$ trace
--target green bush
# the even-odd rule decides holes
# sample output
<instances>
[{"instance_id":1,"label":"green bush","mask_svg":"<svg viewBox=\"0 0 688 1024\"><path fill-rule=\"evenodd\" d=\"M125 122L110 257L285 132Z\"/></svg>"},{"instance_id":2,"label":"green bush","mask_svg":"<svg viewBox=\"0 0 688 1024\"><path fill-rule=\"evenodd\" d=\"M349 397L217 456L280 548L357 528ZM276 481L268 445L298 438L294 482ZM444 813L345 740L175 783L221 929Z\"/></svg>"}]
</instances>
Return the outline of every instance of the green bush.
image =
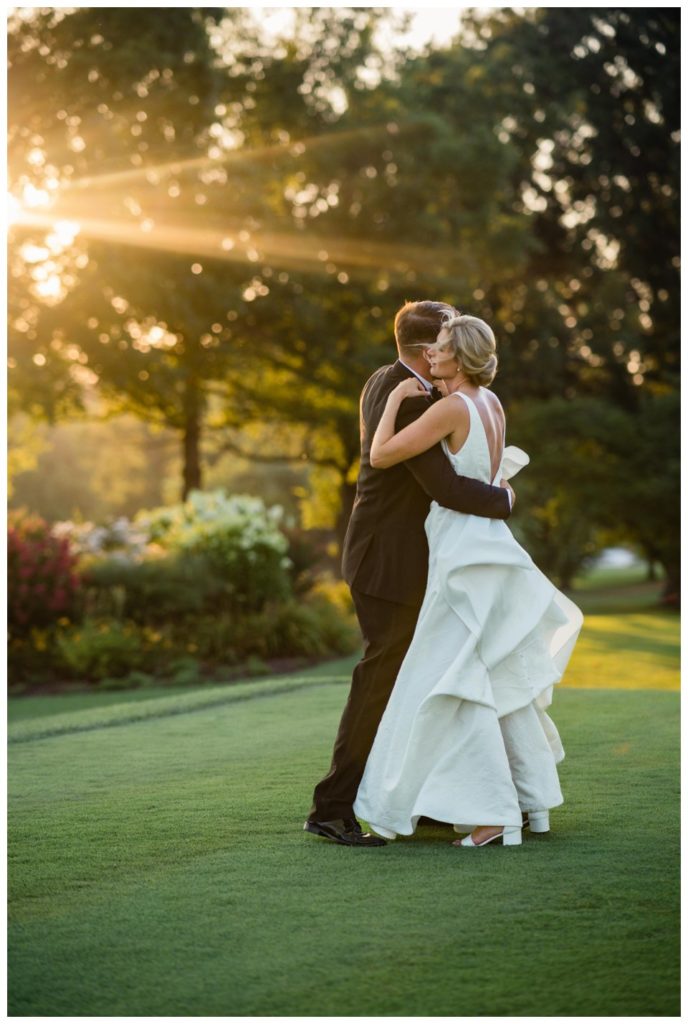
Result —
<instances>
[{"instance_id":1,"label":"green bush","mask_svg":"<svg viewBox=\"0 0 688 1024\"><path fill-rule=\"evenodd\" d=\"M21 684L40 685L54 682L59 676L59 660L55 642L55 630L34 627L26 634L10 636L8 647L8 684L15 688Z\"/></svg>"},{"instance_id":2,"label":"green bush","mask_svg":"<svg viewBox=\"0 0 688 1024\"><path fill-rule=\"evenodd\" d=\"M175 659L168 670L170 674L170 680L174 685L183 686L196 685L202 681L202 676L201 669L197 660L191 657L184 657Z\"/></svg>"},{"instance_id":3,"label":"green bush","mask_svg":"<svg viewBox=\"0 0 688 1024\"><path fill-rule=\"evenodd\" d=\"M312 589L316 582L319 569L327 559L327 543L320 532L293 527L287 528L283 527L282 531L287 539L288 544L289 574L292 592L299 596L309 593Z\"/></svg>"},{"instance_id":4,"label":"green bush","mask_svg":"<svg viewBox=\"0 0 688 1024\"><path fill-rule=\"evenodd\" d=\"M185 503L139 513L136 523L148 530L150 539L169 551L204 556L216 577L224 581L224 600L235 610L258 611L270 600L286 598L290 592L289 575L291 564L287 555L288 541L278 526L283 512L278 506L268 510L260 499L246 496L227 496L221 489L213 492L191 491Z\"/></svg>"},{"instance_id":5,"label":"green bush","mask_svg":"<svg viewBox=\"0 0 688 1024\"><path fill-rule=\"evenodd\" d=\"M187 687L201 682L205 674L239 667L248 674L263 674L270 659L324 657L352 652L360 642L358 630L351 613L321 595L299 603L292 601L271 604L261 611L243 615L227 611L186 617L159 627L109 618L87 618L79 625L63 620L56 628L31 631L28 636L10 641L9 656L10 680L13 686L45 684L67 680L89 681L104 689L132 688L151 684L153 677Z\"/></svg>"},{"instance_id":6,"label":"green bush","mask_svg":"<svg viewBox=\"0 0 688 1024\"><path fill-rule=\"evenodd\" d=\"M242 666L242 673L249 677L255 677L268 674L270 671L268 664L259 657L251 655Z\"/></svg>"},{"instance_id":7,"label":"green bush","mask_svg":"<svg viewBox=\"0 0 688 1024\"><path fill-rule=\"evenodd\" d=\"M147 686L154 684L154 678L147 673L137 671L133 671L123 676L107 677L100 679L97 684L98 689L105 690L115 690L134 689Z\"/></svg>"},{"instance_id":8,"label":"green bush","mask_svg":"<svg viewBox=\"0 0 688 1024\"><path fill-rule=\"evenodd\" d=\"M122 623L110 620L87 620L82 623L59 631L55 639L59 658L66 671L74 678L97 680L125 675L135 669L143 668L146 661L145 640L140 630L133 623Z\"/></svg>"},{"instance_id":9,"label":"green bush","mask_svg":"<svg viewBox=\"0 0 688 1024\"><path fill-rule=\"evenodd\" d=\"M229 665L244 664L248 658L267 659L302 656L313 657L352 652L360 642L358 630L352 617L324 599L317 598L310 601L276 603L257 613L241 616L229 614L206 616L189 622L183 632L186 639L191 641L200 660ZM174 629L181 636L181 627L178 623Z\"/></svg>"},{"instance_id":10,"label":"green bush","mask_svg":"<svg viewBox=\"0 0 688 1024\"><path fill-rule=\"evenodd\" d=\"M92 561L82 570L86 594L86 607L90 614L124 617L141 624L155 624L198 615L215 610L231 609L234 605L234 587L213 565L206 555L176 554L135 562L109 557Z\"/></svg>"},{"instance_id":11,"label":"green bush","mask_svg":"<svg viewBox=\"0 0 688 1024\"><path fill-rule=\"evenodd\" d=\"M269 657L306 655L304 656L323 656L336 653L345 654L355 650L360 641L358 630L353 620L327 601L320 599L314 599L308 602L285 604L276 609L270 620L266 633L267 653Z\"/></svg>"},{"instance_id":12,"label":"green bush","mask_svg":"<svg viewBox=\"0 0 688 1024\"><path fill-rule=\"evenodd\" d=\"M256 615L241 616L225 611L219 611L215 614L208 614L189 620L185 623L177 622L174 626L173 635L185 641L185 650L189 647L194 648L190 652L199 658L214 663L223 663L227 665L236 665L246 653L263 653L264 646L263 637L255 630Z\"/></svg>"}]
</instances>

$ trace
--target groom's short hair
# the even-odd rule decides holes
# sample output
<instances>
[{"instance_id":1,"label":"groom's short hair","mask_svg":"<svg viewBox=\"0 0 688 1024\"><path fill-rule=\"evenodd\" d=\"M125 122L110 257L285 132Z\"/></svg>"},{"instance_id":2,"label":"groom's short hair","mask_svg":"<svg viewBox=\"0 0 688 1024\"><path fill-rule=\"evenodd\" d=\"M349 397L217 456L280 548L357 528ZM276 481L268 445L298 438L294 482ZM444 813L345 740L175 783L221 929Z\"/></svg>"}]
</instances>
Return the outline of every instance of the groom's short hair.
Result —
<instances>
[{"instance_id":1,"label":"groom's short hair","mask_svg":"<svg viewBox=\"0 0 688 1024\"><path fill-rule=\"evenodd\" d=\"M419 355L419 346L434 344L447 313L456 315L456 311L453 307L446 303L427 300L419 301L406 301L403 307L397 312L394 322L395 338L400 355Z\"/></svg>"}]
</instances>

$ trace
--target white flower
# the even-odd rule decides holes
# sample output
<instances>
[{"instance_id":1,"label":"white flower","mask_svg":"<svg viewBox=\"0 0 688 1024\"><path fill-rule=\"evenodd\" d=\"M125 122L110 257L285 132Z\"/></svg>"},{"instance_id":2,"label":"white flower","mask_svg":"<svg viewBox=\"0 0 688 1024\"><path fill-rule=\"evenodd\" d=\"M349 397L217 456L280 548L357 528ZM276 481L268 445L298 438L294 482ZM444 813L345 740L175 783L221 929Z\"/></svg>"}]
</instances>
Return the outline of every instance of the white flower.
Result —
<instances>
[{"instance_id":1,"label":"white flower","mask_svg":"<svg viewBox=\"0 0 688 1024\"><path fill-rule=\"evenodd\" d=\"M183 504L139 512L135 518L135 527L122 517L115 522L117 538L131 548L136 546L139 550L155 540L168 550L208 550L225 557L228 563L233 561L238 553L252 561L258 548L283 555L288 548L288 541L278 527L284 516L282 506L266 507L261 498L247 495L228 495L221 488L210 492L192 490Z\"/></svg>"}]
</instances>

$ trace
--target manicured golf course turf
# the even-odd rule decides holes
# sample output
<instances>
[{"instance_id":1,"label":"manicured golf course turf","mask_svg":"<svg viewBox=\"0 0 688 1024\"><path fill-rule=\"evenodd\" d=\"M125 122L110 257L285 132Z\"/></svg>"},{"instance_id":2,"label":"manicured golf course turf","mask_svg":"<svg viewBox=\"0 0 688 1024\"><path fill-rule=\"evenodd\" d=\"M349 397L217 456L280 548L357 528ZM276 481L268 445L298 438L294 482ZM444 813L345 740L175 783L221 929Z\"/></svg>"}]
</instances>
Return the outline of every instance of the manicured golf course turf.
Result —
<instances>
[{"instance_id":1,"label":"manicured golf course turf","mask_svg":"<svg viewBox=\"0 0 688 1024\"><path fill-rule=\"evenodd\" d=\"M678 1015L679 728L675 654L677 617L632 615L589 618L565 685L557 689L551 710L567 750L560 771L566 804L552 813L552 833L526 837L518 849L454 850L450 831L429 827L383 848L366 850L332 845L301 831L314 784L327 768L333 737L348 687L350 659L293 677L169 694L72 695L11 700L9 800L10 1015L291 1016ZM40 700L52 702L44 714L35 713Z\"/></svg>"}]
</instances>

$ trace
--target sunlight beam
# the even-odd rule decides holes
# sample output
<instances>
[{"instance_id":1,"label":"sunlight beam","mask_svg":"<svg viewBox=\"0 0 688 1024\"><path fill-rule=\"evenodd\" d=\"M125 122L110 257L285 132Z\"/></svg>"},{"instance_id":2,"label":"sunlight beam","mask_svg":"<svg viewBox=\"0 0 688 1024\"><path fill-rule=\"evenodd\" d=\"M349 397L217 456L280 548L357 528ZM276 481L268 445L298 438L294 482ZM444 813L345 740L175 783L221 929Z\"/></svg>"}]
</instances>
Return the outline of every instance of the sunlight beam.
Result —
<instances>
[{"instance_id":1,"label":"sunlight beam","mask_svg":"<svg viewBox=\"0 0 688 1024\"><path fill-rule=\"evenodd\" d=\"M341 271L363 274L366 278L387 274L406 274L418 267L427 267L428 251L423 248L372 242L361 239L345 240L296 232L252 231L249 242L238 241L241 221L234 228L226 223L222 230L199 229L178 225L152 224L144 231L136 224L109 219L82 217L68 221L73 234L77 225L79 236L140 248L183 254L199 259L203 257L237 263L245 263L259 275L261 265L273 264L279 267L319 272L333 278ZM16 227L54 229L65 223L65 218L47 213L24 211ZM456 249L432 250L433 263L439 271L450 265L455 273L459 270Z\"/></svg>"},{"instance_id":2,"label":"sunlight beam","mask_svg":"<svg viewBox=\"0 0 688 1024\"><path fill-rule=\"evenodd\" d=\"M234 163L271 160L281 156L301 156L307 151L357 141L386 134L395 136L402 131L407 132L417 126L387 123L341 132L332 132L299 140L277 143L253 149L243 149L232 150L220 157L202 156L110 172L81 178L61 184L60 190L65 192L77 189L106 187L147 179L149 175L162 176L169 174L180 174L187 170L202 169Z\"/></svg>"}]
</instances>

